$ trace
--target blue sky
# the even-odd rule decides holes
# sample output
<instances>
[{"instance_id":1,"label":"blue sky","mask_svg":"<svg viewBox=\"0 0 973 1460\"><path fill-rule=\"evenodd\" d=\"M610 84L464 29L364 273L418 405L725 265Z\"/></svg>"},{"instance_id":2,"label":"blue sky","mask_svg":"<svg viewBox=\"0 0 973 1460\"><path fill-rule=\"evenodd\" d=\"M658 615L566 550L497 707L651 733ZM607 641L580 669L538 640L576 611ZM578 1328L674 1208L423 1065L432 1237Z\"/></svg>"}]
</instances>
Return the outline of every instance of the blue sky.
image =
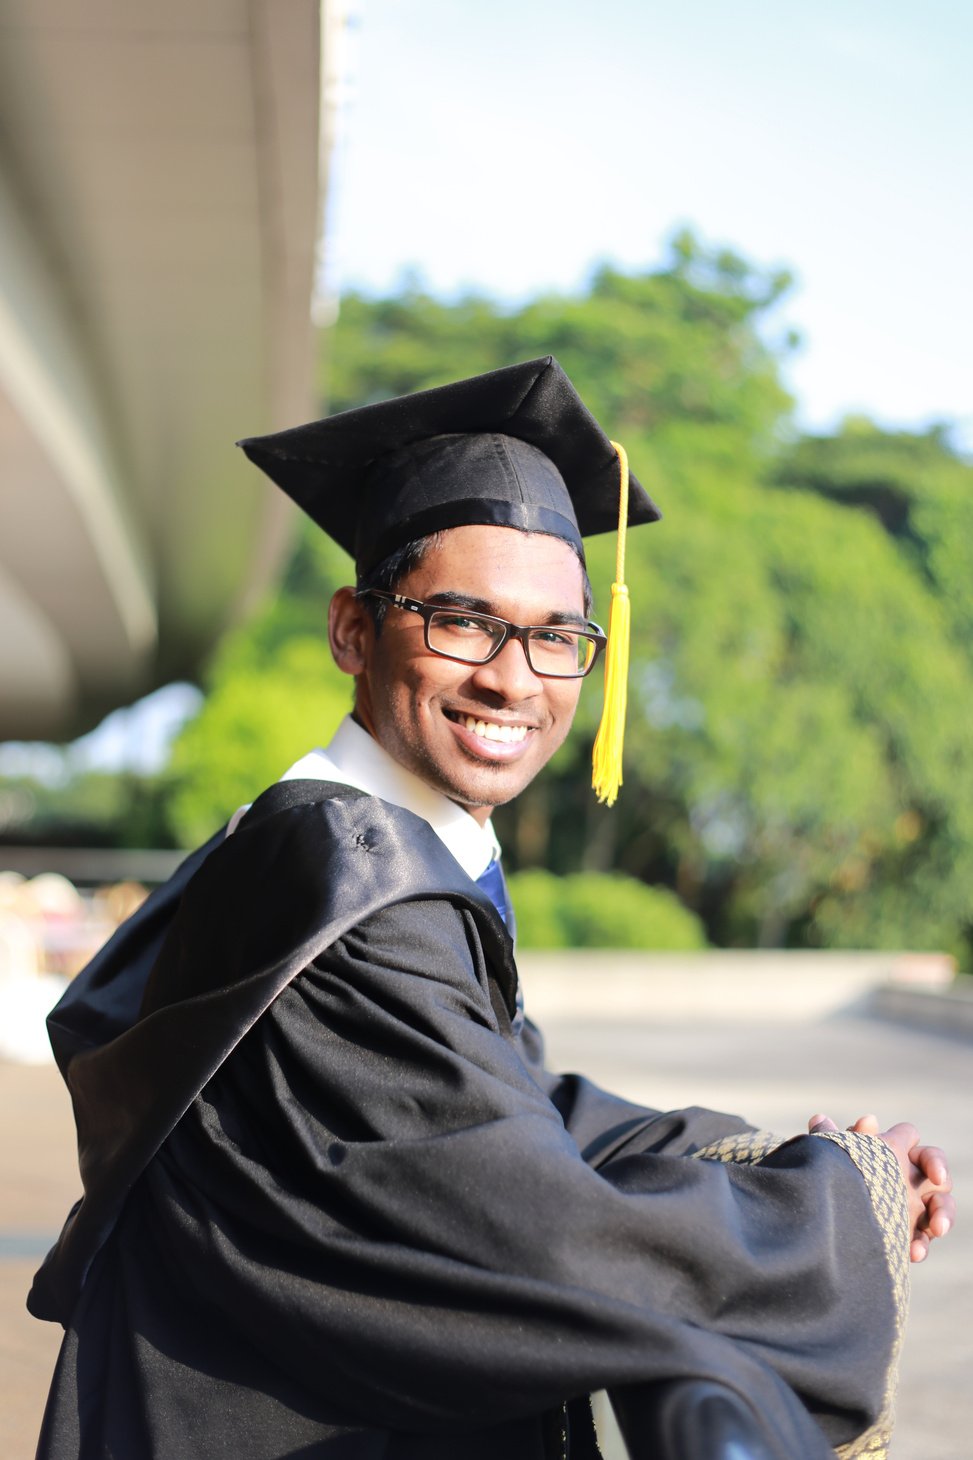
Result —
<instances>
[{"instance_id":1,"label":"blue sky","mask_svg":"<svg viewBox=\"0 0 973 1460\"><path fill-rule=\"evenodd\" d=\"M787 370L804 425L827 428L847 412L865 412L887 425L917 426L946 418L958 423L957 440L973 453L973 189L970 184L973 117L973 5L963 0L724 0L584 0L348 0L355 7L346 58L343 118L329 205L326 265L330 285L385 291L413 267L442 295L473 286L513 303L545 288L577 289L595 261L608 258L633 271L655 266L673 229L689 222L706 241L729 244L760 264L792 268L799 281L775 324L797 326L805 343ZM166 734L143 742L146 711L121 711L47 771L129 762L135 744L152 764L164 755L165 737L193 702L177 685L150 702L148 720ZM21 747L0 747L0 773L24 769Z\"/></svg>"},{"instance_id":2,"label":"blue sky","mask_svg":"<svg viewBox=\"0 0 973 1460\"><path fill-rule=\"evenodd\" d=\"M973 372L968 335L973 325L971 143L973 139L973 8L963 0L822 0L800 4L779 0L686 0L680 5L628 0L356 0L348 54L348 92L330 211L327 267L332 284L385 291L411 266L440 294L472 286L513 302L544 288L575 289L594 261L609 258L632 270L654 266L675 226L689 222L708 242L727 243L761 264L789 266L799 280L782 314L805 339L787 374L806 425L827 426L847 412L864 411L886 424L917 425L944 418L958 422L961 441L973 450Z\"/></svg>"}]
</instances>

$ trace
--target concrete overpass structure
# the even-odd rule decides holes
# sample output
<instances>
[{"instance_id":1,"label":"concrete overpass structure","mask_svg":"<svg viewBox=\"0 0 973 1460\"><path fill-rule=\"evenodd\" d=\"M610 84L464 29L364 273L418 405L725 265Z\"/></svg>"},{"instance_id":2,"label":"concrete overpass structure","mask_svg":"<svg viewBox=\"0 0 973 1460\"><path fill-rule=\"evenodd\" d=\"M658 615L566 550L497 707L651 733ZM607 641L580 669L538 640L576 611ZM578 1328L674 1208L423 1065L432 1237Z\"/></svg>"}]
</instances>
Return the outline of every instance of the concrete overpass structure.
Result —
<instances>
[{"instance_id":1,"label":"concrete overpass structure","mask_svg":"<svg viewBox=\"0 0 973 1460\"><path fill-rule=\"evenodd\" d=\"M64 738L89 728L102 714L175 677L191 675L221 629L269 580L285 538L288 511L234 447L235 438L305 419L312 412L310 311L331 115L324 74L335 69L338 8L307 0L0 0L0 738Z\"/></svg>"}]
</instances>

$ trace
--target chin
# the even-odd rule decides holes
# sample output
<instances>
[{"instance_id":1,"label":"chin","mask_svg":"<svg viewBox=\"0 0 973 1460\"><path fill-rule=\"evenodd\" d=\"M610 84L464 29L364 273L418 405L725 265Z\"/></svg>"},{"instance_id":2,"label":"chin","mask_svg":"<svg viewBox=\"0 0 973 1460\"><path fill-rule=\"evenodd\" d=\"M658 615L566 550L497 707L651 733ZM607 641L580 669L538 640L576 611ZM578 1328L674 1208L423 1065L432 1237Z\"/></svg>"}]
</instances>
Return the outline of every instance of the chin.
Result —
<instances>
[{"instance_id":1,"label":"chin","mask_svg":"<svg viewBox=\"0 0 973 1460\"><path fill-rule=\"evenodd\" d=\"M542 768L545 758L538 763L535 756L521 758L515 761L491 763L472 756L450 754L438 756L428 755L428 747L413 747L409 759L402 762L428 784L465 809L473 811L505 804L514 799L528 786Z\"/></svg>"},{"instance_id":2,"label":"chin","mask_svg":"<svg viewBox=\"0 0 973 1460\"><path fill-rule=\"evenodd\" d=\"M452 799L469 810L489 808L506 804L517 797L534 778L534 773L515 776L507 774L478 778L474 784L469 781L454 784L454 788L447 793Z\"/></svg>"}]
</instances>

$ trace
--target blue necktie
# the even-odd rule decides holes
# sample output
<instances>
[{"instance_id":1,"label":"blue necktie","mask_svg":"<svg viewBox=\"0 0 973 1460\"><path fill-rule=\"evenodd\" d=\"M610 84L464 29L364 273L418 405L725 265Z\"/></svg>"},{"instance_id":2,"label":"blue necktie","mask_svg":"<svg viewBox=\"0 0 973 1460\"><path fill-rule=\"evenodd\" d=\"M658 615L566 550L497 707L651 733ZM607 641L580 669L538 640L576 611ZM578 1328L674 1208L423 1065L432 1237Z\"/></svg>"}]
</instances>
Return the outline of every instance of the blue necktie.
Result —
<instances>
[{"instance_id":1,"label":"blue necktie","mask_svg":"<svg viewBox=\"0 0 973 1460\"><path fill-rule=\"evenodd\" d=\"M513 908L499 861L495 857L476 880L477 884L488 896L506 926L511 938L515 938L516 922ZM522 988L518 976L516 995L516 1009L512 1023L512 1030L515 1035L519 1034L524 1022L524 1004Z\"/></svg>"},{"instance_id":2,"label":"blue necktie","mask_svg":"<svg viewBox=\"0 0 973 1460\"><path fill-rule=\"evenodd\" d=\"M487 894L507 928L512 938L515 934L515 918L513 908L499 861L494 857L476 880L477 884Z\"/></svg>"}]
</instances>

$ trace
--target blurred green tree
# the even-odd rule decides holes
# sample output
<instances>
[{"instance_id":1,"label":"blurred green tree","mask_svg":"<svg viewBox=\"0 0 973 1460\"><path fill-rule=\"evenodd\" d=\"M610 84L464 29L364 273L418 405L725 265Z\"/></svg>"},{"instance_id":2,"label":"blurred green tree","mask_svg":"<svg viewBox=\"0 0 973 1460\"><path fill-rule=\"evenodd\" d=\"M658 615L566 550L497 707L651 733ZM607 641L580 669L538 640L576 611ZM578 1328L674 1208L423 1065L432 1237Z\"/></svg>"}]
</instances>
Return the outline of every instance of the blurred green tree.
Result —
<instances>
[{"instance_id":1,"label":"blurred green tree","mask_svg":"<svg viewBox=\"0 0 973 1460\"><path fill-rule=\"evenodd\" d=\"M598 684L586 684L575 730L543 777L496 816L510 866L568 876L613 870L673 890L716 942L969 948L973 867L973 759L968 728L973 681L970 648L973 619L973 470L951 449L944 429L911 436L852 421L832 437L796 438L778 364L793 340L772 324L789 278L758 269L731 252L707 250L683 232L660 269L633 275L602 266L578 296L547 295L511 311L479 296L443 303L410 282L394 299L347 297L329 341L329 409L342 409L545 353L555 353L596 415L626 444L638 474L666 510L665 522L628 539L633 638L625 787L615 808L598 807L587 787L587 763L601 705ZM351 572L344 556L308 527L277 601L225 644L214 666L209 702L175 751L171 805L182 836L197 838L329 730L350 697L323 648L323 613L329 593ZM589 565L598 603L607 604L615 542L605 537L590 542ZM536 876L524 886L536 904L536 926L565 927L560 913L541 911L551 886Z\"/></svg>"},{"instance_id":2,"label":"blurred green tree","mask_svg":"<svg viewBox=\"0 0 973 1460\"><path fill-rule=\"evenodd\" d=\"M63 780L45 781L28 775L0 777L0 871L4 866L3 844L61 847L77 847L169 848L180 844L173 837L168 814L168 787L160 778L129 772L82 771L71 774L66 768Z\"/></svg>"},{"instance_id":3,"label":"blurred green tree","mask_svg":"<svg viewBox=\"0 0 973 1460\"><path fill-rule=\"evenodd\" d=\"M620 874L576 873L564 877L536 867L510 876L509 885L517 916L518 945L527 948L620 948L695 951L708 946L701 921L685 907L668 887L648 887L638 879Z\"/></svg>"},{"instance_id":4,"label":"blurred green tree","mask_svg":"<svg viewBox=\"0 0 973 1460\"><path fill-rule=\"evenodd\" d=\"M921 433L884 430L863 418L848 418L833 436L804 436L780 456L772 476L779 485L806 489L842 506L859 509L874 517L937 594L948 628L962 651L973 655L973 470L951 445L948 426L939 424Z\"/></svg>"},{"instance_id":5,"label":"blurred green tree","mask_svg":"<svg viewBox=\"0 0 973 1460\"><path fill-rule=\"evenodd\" d=\"M180 844L190 847L209 837L240 805L247 804L311 747L325 742L351 704L351 681L336 668L328 650L326 630L327 603L335 588L354 578L349 558L308 521L301 524L290 563L279 592L267 601L248 624L230 633L220 645L207 673L207 696L200 713L187 724L176 741L165 776L167 815Z\"/></svg>"}]
</instances>

